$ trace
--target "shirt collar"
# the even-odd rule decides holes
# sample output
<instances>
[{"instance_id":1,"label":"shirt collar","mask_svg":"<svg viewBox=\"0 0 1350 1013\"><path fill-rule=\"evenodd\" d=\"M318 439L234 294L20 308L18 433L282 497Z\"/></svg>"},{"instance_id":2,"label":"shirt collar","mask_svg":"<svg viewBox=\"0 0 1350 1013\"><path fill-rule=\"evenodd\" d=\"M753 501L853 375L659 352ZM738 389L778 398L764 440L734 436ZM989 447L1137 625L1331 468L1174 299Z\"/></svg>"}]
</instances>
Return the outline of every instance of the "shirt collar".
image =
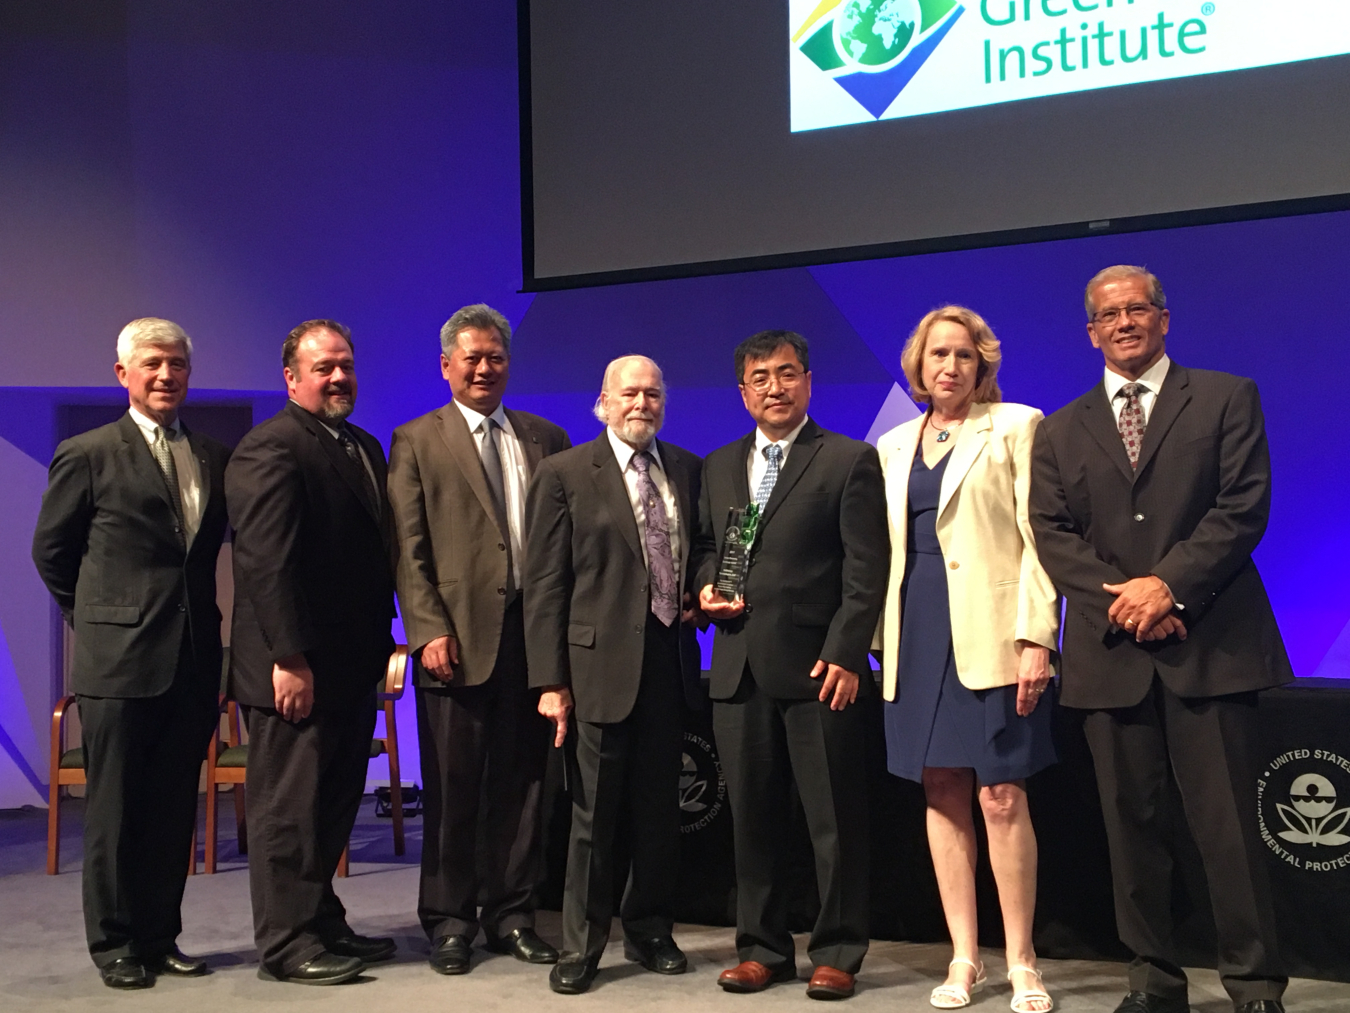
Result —
<instances>
[{"instance_id":1,"label":"shirt collar","mask_svg":"<svg viewBox=\"0 0 1350 1013\"><path fill-rule=\"evenodd\" d=\"M1132 382L1138 383L1149 392L1155 395L1159 393L1170 365L1170 358L1164 353L1159 360L1134 382L1109 369L1104 370L1104 384L1108 402L1113 402L1121 388L1126 384Z\"/></svg>"},{"instance_id":2,"label":"shirt collar","mask_svg":"<svg viewBox=\"0 0 1350 1013\"><path fill-rule=\"evenodd\" d=\"M638 451L621 439L612 427L607 427L606 431L612 449L622 472L627 470L633 457ZM657 441L655 437L646 449L657 467L664 470L661 459Z\"/></svg>"},{"instance_id":3,"label":"shirt collar","mask_svg":"<svg viewBox=\"0 0 1350 1013\"><path fill-rule=\"evenodd\" d=\"M132 419L140 429L153 436L154 429L161 425L147 416L134 407L129 407L128 412ZM176 417L173 423L163 428L170 439L177 438L182 432L181 418Z\"/></svg>"},{"instance_id":4,"label":"shirt collar","mask_svg":"<svg viewBox=\"0 0 1350 1013\"><path fill-rule=\"evenodd\" d=\"M471 432L476 432L482 425L485 419L492 418L504 432L514 436L514 431L505 413L504 407L500 402L490 415L485 415L465 405L457 400L452 401L463 416Z\"/></svg>"},{"instance_id":5,"label":"shirt collar","mask_svg":"<svg viewBox=\"0 0 1350 1013\"><path fill-rule=\"evenodd\" d=\"M786 452L795 442L802 430L809 420L809 416L803 418L802 422L783 439L776 441L772 440L757 427L755 435L755 448L754 452L758 455L762 455L765 448L776 443Z\"/></svg>"}]
</instances>

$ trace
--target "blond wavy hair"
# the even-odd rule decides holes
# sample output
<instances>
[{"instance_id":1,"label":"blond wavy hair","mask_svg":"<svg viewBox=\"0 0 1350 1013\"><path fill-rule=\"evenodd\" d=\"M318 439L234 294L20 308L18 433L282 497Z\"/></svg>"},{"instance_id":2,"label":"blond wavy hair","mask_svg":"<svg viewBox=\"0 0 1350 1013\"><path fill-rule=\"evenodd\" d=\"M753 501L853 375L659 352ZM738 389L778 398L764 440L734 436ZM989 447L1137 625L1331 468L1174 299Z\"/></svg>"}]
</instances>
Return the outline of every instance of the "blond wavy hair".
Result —
<instances>
[{"instance_id":1,"label":"blond wavy hair","mask_svg":"<svg viewBox=\"0 0 1350 1013\"><path fill-rule=\"evenodd\" d=\"M984 319L972 310L958 305L947 305L931 311L923 317L908 339L901 355L901 363L913 400L921 404L931 403L931 395L922 382L922 362L930 332L936 323L945 321L961 325L971 338L980 356L972 403L1000 402L1003 398L996 378L1001 359L1000 343Z\"/></svg>"}]
</instances>

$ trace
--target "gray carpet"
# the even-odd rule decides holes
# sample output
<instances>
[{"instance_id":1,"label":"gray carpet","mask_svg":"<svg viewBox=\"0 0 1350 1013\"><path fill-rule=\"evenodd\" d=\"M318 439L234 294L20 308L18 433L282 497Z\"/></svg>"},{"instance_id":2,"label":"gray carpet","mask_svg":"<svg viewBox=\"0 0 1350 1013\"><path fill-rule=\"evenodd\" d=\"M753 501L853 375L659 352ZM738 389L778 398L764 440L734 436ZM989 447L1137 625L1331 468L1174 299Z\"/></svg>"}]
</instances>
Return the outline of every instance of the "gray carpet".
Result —
<instances>
[{"instance_id":1,"label":"gray carpet","mask_svg":"<svg viewBox=\"0 0 1350 1013\"><path fill-rule=\"evenodd\" d=\"M188 880L181 945L187 953L207 955L214 973L200 980L161 979L152 990L120 994L102 986L84 948L80 910L79 802L64 803L62 874L45 876L45 810L0 810L0 1011L190 1011L194 1013L252 1013L289 1008L359 1013L463 1008L479 1013L535 1007L632 1013L639 1010L684 1013L820 1009L804 997L804 984L784 984L752 997L725 994L714 985L718 972L735 961L732 929L677 925L676 939L690 957L690 973L673 978L653 975L623 960L621 944L611 944L595 987L583 997L559 997L547 989L547 970L480 951L469 975L447 979L431 972L424 962L428 948L415 919L420 821L409 822L409 855L395 860L389 852L389 821L373 819L368 799L353 842L353 875L336 886L357 932L395 936L401 949L395 962L377 966L355 982L326 989L262 982L256 976L245 865L235 851L228 801L222 831L223 870L213 876L198 875ZM854 1012L929 1010L928 993L941 981L949 954L944 946L875 941L859 978L859 993L845 1008ZM1046 960L1042 965L1048 986L1064 1013L1110 1013L1126 990L1123 964ZM1350 1009L1350 985L1296 979L1287 996L1290 1013L1342 1013ZM1193 972L1192 1005L1200 1013L1228 1013L1232 1010L1212 970ZM1002 981L1002 954L985 952L992 987L976 997L972 1010L1008 1010L1009 989ZM560 934L557 914L540 915L540 933L556 943ZM798 939L799 966L805 975L804 939Z\"/></svg>"}]
</instances>

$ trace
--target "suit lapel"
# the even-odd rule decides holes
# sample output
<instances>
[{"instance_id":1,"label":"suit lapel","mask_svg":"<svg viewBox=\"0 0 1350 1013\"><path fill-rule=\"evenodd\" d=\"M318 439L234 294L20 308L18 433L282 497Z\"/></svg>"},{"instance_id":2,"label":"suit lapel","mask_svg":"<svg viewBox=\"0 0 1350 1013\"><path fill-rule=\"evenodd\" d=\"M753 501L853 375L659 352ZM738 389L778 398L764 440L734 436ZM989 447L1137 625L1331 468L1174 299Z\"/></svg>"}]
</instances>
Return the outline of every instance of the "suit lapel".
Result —
<instances>
[{"instance_id":1,"label":"suit lapel","mask_svg":"<svg viewBox=\"0 0 1350 1013\"><path fill-rule=\"evenodd\" d=\"M167 479L157 463L136 422L126 413L119 420L119 430L130 463L139 480L154 491L162 500L169 511L171 517L176 517L177 513L170 498Z\"/></svg>"},{"instance_id":2,"label":"suit lapel","mask_svg":"<svg viewBox=\"0 0 1350 1013\"><path fill-rule=\"evenodd\" d=\"M375 504L369 503L364 483L356 469L364 466L350 458L339 442L318 419L294 402L288 401L286 408L312 435L331 464L351 490L373 521L379 522ZM379 474L378 461L372 457L371 464L378 480Z\"/></svg>"},{"instance_id":3,"label":"suit lapel","mask_svg":"<svg viewBox=\"0 0 1350 1013\"><path fill-rule=\"evenodd\" d=\"M608 429L604 429L592 443L593 478L600 498L605 504L624 539L640 564L645 564L636 521L625 483L608 436Z\"/></svg>"},{"instance_id":4,"label":"suit lapel","mask_svg":"<svg viewBox=\"0 0 1350 1013\"><path fill-rule=\"evenodd\" d=\"M1158 393L1146 427L1135 474L1139 476L1156 453L1160 443L1190 399L1188 372L1184 368L1172 363L1169 368L1161 389Z\"/></svg>"},{"instance_id":5,"label":"suit lapel","mask_svg":"<svg viewBox=\"0 0 1350 1013\"><path fill-rule=\"evenodd\" d=\"M1126 479L1133 483L1135 471L1131 466L1110 405L1105 392L1105 385L1100 383L1079 401L1078 416L1084 426Z\"/></svg>"},{"instance_id":6,"label":"suit lapel","mask_svg":"<svg viewBox=\"0 0 1350 1013\"><path fill-rule=\"evenodd\" d=\"M939 519L972 466L987 446L992 425L987 404L976 404L971 406L966 423L960 429L942 480L938 508Z\"/></svg>"},{"instance_id":7,"label":"suit lapel","mask_svg":"<svg viewBox=\"0 0 1350 1013\"><path fill-rule=\"evenodd\" d=\"M767 502L761 522L761 527L768 523L799 480L820 448L821 428L809 419L792 445L789 453Z\"/></svg>"},{"instance_id":8,"label":"suit lapel","mask_svg":"<svg viewBox=\"0 0 1350 1013\"><path fill-rule=\"evenodd\" d=\"M543 456L543 447L533 427L518 413L508 408L505 413L523 450L526 467L526 480L527 486Z\"/></svg>"},{"instance_id":9,"label":"suit lapel","mask_svg":"<svg viewBox=\"0 0 1350 1013\"><path fill-rule=\"evenodd\" d=\"M743 508L751 502L751 496L749 488L749 459L755 448L756 431L752 431L740 441L740 451L736 456L733 485L737 497L734 505L739 508Z\"/></svg>"},{"instance_id":10,"label":"suit lapel","mask_svg":"<svg viewBox=\"0 0 1350 1013\"><path fill-rule=\"evenodd\" d=\"M184 425L183 430L198 464L200 475L200 499L203 517L210 503L212 491L210 462L200 437Z\"/></svg>"},{"instance_id":11,"label":"suit lapel","mask_svg":"<svg viewBox=\"0 0 1350 1013\"><path fill-rule=\"evenodd\" d=\"M492 519L504 536L509 536L509 532L503 529L504 519L498 516L494 500L489 490L480 455L462 412L451 402L444 406L435 413L436 427L439 434L487 516Z\"/></svg>"},{"instance_id":12,"label":"suit lapel","mask_svg":"<svg viewBox=\"0 0 1350 1013\"><path fill-rule=\"evenodd\" d=\"M896 497L893 517L904 519L907 515L908 489L912 469L927 418L926 414L911 422L902 424L897 440L896 448L890 459L887 482L888 496L893 487Z\"/></svg>"}]
</instances>

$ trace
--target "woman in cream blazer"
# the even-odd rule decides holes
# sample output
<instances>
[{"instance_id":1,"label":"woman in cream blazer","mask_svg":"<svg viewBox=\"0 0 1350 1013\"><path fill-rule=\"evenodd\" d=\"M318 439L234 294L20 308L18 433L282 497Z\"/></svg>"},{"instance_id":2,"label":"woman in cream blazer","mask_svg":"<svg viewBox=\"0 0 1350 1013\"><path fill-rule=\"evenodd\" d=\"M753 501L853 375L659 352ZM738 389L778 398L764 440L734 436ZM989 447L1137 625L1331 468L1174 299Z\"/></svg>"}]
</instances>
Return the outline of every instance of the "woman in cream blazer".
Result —
<instances>
[{"instance_id":1,"label":"woman in cream blazer","mask_svg":"<svg viewBox=\"0 0 1350 1013\"><path fill-rule=\"evenodd\" d=\"M886 484L892 551L888 594L880 628L889 770L923 785L926 792L928 837L954 952L947 979L930 997L933 1007L963 1008L986 980L978 952L974 872L977 849L971 802L977 783L1004 920L1013 1011L1043 1013L1054 1006L1040 979L1031 938L1036 883L1036 843L1026 799L1025 778L1056 761L1050 727L1051 701L1041 701L1052 674L1050 659L1057 642L1059 602L1053 585L1038 561L1027 513L1032 439L1042 413L1028 406L1001 403L996 378L1000 345L982 318L965 308L949 306L925 315L907 343L901 360L915 400L928 406L923 415L885 434L878 443Z\"/></svg>"}]
</instances>

